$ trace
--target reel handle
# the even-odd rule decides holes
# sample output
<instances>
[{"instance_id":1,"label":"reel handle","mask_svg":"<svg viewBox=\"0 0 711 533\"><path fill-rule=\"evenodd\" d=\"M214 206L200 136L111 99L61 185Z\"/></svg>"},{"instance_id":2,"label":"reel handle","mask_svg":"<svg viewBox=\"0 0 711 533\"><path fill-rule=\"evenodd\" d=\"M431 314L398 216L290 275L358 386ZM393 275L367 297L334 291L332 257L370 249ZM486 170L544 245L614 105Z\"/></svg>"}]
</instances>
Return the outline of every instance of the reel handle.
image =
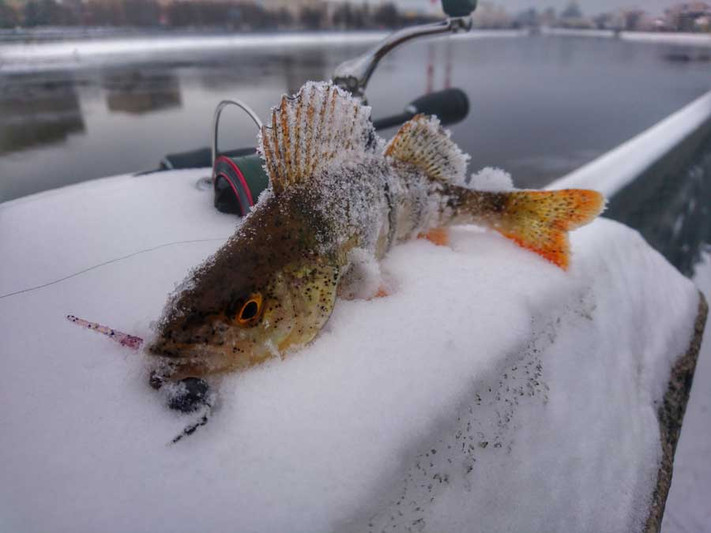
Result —
<instances>
[{"instance_id":1,"label":"reel handle","mask_svg":"<svg viewBox=\"0 0 711 533\"><path fill-rule=\"evenodd\" d=\"M225 107L233 105L243 110L252 120L261 132L262 123L257 114L246 104L238 100L223 100L218 105L213 116L211 151L212 177L214 192L214 205L219 211L244 216L249 212L262 191L268 187L269 180L259 157L256 153L234 156L220 155L218 148L219 126L221 114Z\"/></svg>"},{"instance_id":2,"label":"reel handle","mask_svg":"<svg viewBox=\"0 0 711 533\"><path fill-rule=\"evenodd\" d=\"M436 115L443 126L455 124L465 119L469 112L469 100L465 92L458 88L449 88L421 96L407 105L401 114L374 120L374 126L376 130L398 126L411 119L417 114Z\"/></svg>"},{"instance_id":3,"label":"reel handle","mask_svg":"<svg viewBox=\"0 0 711 533\"><path fill-rule=\"evenodd\" d=\"M213 168L218 154L218 143L219 125L220 117L224 108L230 105L233 105L243 110L252 120L260 131L263 125L257 114L252 110L250 106L239 100L221 100L217 106L213 115L212 128L211 151L211 163Z\"/></svg>"}]
</instances>

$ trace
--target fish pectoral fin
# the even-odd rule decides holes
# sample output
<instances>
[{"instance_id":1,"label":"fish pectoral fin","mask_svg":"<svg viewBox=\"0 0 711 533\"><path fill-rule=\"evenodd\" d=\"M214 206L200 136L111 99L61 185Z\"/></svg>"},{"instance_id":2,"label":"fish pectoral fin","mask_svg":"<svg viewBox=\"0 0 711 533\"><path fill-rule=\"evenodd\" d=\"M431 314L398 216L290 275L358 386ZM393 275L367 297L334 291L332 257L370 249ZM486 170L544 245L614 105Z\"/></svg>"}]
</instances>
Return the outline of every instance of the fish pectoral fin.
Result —
<instances>
[{"instance_id":1,"label":"fish pectoral fin","mask_svg":"<svg viewBox=\"0 0 711 533\"><path fill-rule=\"evenodd\" d=\"M390 296L390 293L387 287L383 286L381 286L375 294L373 298L384 298Z\"/></svg>"},{"instance_id":2,"label":"fish pectoral fin","mask_svg":"<svg viewBox=\"0 0 711 533\"><path fill-rule=\"evenodd\" d=\"M463 153L455 143L451 140L449 131L442 128L439 121L436 117L419 114L404 124L385 148L384 155L398 161L410 164L420 169L432 180L444 182L464 183L469 156Z\"/></svg>"},{"instance_id":3,"label":"fish pectoral fin","mask_svg":"<svg viewBox=\"0 0 711 533\"><path fill-rule=\"evenodd\" d=\"M263 158L274 192L278 194L290 186L310 179L333 163L335 159L342 160L350 154L374 152L377 138L370 117L370 108L363 105L349 94L329 82L307 82L292 99L284 96L279 106L272 109L270 126L262 126L258 149Z\"/></svg>"},{"instance_id":4,"label":"fish pectoral fin","mask_svg":"<svg viewBox=\"0 0 711 533\"><path fill-rule=\"evenodd\" d=\"M436 227L438 228L433 228L425 232L419 234L418 238L427 240L438 246L449 246L450 242L449 229L442 227Z\"/></svg>"},{"instance_id":5,"label":"fish pectoral fin","mask_svg":"<svg viewBox=\"0 0 711 533\"><path fill-rule=\"evenodd\" d=\"M347 292L343 295L339 294L339 298L349 301L360 300L364 300L369 301L375 299L385 298L391 296L391 289L384 284L377 287L374 291L369 291L367 294L362 291L358 292Z\"/></svg>"},{"instance_id":6,"label":"fish pectoral fin","mask_svg":"<svg viewBox=\"0 0 711 533\"><path fill-rule=\"evenodd\" d=\"M362 248L354 248L348 255L349 263L339 282L338 293L338 297L347 300L352 300L361 299L368 300L374 298L387 285L384 279L380 264L372 253Z\"/></svg>"}]
</instances>

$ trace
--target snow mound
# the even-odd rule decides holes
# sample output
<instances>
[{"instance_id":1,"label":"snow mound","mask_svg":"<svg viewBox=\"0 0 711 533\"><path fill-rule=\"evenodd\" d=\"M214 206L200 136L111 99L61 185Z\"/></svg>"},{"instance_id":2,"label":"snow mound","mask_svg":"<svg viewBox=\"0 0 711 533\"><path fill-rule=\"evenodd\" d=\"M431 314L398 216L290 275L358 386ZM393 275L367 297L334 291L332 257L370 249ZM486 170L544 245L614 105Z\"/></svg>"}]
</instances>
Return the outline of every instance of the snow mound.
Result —
<instances>
[{"instance_id":1,"label":"snow mound","mask_svg":"<svg viewBox=\"0 0 711 533\"><path fill-rule=\"evenodd\" d=\"M469 187L477 190L494 192L507 191L514 189L512 178L510 174L502 169L491 167L486 167L476 173L474 173L470 176Z\"/></svg>"},{"instance_id":2,"label":"snow mound","mask_svg":"<svg viewBox=\"0 0 711 533\"><path fill-rule=\"evenodd\" d=\"M312 345L289 357L222 380L218 387L220 399L209 424L176 445L167 445L192 418L169 411L147 383L146 358L65 320L69 313L147 338L173 286L232 233L236 219L213 211L211 195L193 186L203 171L114 178L84 184L0 205L0 318L2 386L0 390L0 527L3 531L106 532L205 531L276 532L449 531L641 531L655 482L660 452L656 407L664 394L672 360L687 349L698 304L697 290L632 230L603 219L573 234L573 266L568 274L493 233L469 227L453 230L451 248L417 240L395 248L381 265L394 291L388 298L339 302L326 328Z\"/></svg>"}]
</instances>

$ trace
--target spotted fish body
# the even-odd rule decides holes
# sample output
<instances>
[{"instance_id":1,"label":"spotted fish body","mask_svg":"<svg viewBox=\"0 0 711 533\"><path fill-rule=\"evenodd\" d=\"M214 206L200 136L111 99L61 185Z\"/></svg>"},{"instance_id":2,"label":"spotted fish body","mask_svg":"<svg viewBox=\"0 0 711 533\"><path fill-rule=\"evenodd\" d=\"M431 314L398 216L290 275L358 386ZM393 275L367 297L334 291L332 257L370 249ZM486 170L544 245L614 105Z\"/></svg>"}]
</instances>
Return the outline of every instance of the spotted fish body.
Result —
<instances>
[{"instance_id":1,"label":"spotted fish body","mask_svg":"<svg viewBox=\"0 0 711 533\"><path fill-rule=\"evenodd\" d=\"M226 244L192 273L168 303L149 351L170 362L168 373L171 379L245 369L275 356L280 356L313 340L327 321L339 295L352 294L360 262L365 258L380 259L395 245L433 229L470 222L487 225L565 269L569 260L567 231L591 221L605 204L599 193L584 190L488 192L476 191L465 186L467 157L454 144L435 118L418 116L408 122L386 146L377 138L369 118L369 109L329 83L307 83L294 98L283 98L280 106L273 109L271 125L262 129L259 147L272 185Z\"/></svg>"}]
</instances>

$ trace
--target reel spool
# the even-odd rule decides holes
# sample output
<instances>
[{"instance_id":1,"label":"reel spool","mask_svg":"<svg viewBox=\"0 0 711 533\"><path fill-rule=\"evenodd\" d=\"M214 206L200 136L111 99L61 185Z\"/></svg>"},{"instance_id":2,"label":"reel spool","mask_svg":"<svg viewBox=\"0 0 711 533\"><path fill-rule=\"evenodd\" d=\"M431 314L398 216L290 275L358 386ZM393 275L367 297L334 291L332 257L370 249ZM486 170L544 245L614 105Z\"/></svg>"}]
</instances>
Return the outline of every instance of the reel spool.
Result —
<instances>
[{"instance_id":1,"label":"reel spool","mask_svg":"<svg viewBox=\"0 0 711 533\"><path fill-rule=\"evenodd\" d=\"M252 120L260 131L263 124L257 115L249 106L238 100L223 100L218 105L213 116L213 134L211 150L212 154L212 178L214 193L214 206L221 212L245 216L256 202L260 193L268 187L269 183L268 176L262 166L261 160L255 150L249 150L241 154L220 155L218 149L218 136L220 116L225 107L233 105L243 110Z\"/></svg>"}]
</instances>

